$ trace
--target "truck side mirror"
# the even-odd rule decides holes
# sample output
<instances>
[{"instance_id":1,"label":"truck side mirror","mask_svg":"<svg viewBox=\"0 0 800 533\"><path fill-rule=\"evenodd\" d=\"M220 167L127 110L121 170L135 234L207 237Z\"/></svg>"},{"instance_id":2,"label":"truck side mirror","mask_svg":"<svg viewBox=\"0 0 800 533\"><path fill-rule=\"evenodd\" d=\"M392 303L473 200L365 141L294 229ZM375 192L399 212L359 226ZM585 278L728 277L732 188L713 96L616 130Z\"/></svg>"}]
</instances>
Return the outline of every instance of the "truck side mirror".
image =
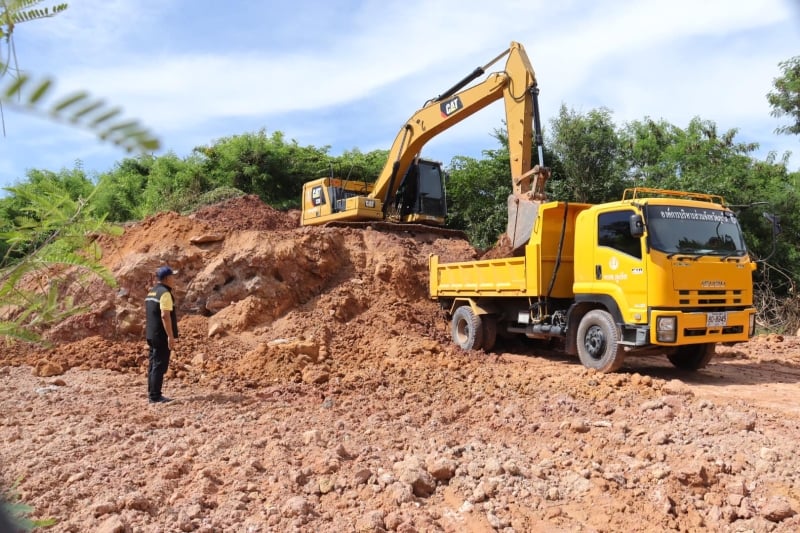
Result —
<instances>
[{"instance_id":1,"label":"truck side mirror","mask_svg":"<svg viewBox=\"0 0 800 533\"><path fill-rule=\"evenodd\" d=\"M641 214L634 214L630 216L629 223L630 233L632 237L636 238L641 237L644 233L644 225L643 218Z\"/></svg>"},{"instance_id":2,"label":"truck side mirror","mask_svg":"<svg viewBox=\"0 0 800 533\"><path fill-rule=\"evenodd\" d=\"M764 212L763 214L764 218L770 222L772 229L772 248L768 256L764 258L757 261L758 262L765 262L775 254L777 246L777 237L781 231L780 221L780 217L776 215L770 213Z\"/></svg>"},{"instance_id":3,"label":"truck side mirror","mask_svg":"<svg viewBox=\"0 0 800 533\"><path fill-rule=\"evenodd\" d=\"M764 212L763 216L771 223L772 227L773 236L776 236L781 233L780 217L776 215L770 213Z\"/></svg>"}]
</instances>

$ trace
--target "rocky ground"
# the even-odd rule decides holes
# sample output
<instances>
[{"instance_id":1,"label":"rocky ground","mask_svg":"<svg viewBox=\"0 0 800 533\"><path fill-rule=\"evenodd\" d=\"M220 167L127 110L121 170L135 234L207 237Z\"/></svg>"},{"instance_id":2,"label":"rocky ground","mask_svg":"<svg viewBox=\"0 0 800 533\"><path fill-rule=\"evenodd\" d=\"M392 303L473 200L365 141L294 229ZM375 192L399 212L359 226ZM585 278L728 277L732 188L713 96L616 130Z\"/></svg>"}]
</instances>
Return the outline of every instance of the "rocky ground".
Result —
<instances>
[{"instance_id":1,"label":"rocky ground","mask_svg":"<svg viewBox=\"0 0 800 533\"><path fill-rule=\"evenodd\" d=\"M800 459L795 451L800 422L800 343L796 337L761 336L746 344L719 348L709 368L693 374L678 372L662 357L631 358L619 373L605 375L584 369L577 360L530 341L500 341L493 354L460 352L450 344L448 324L427 294L427 255L437 253L446 261L476 258L478 253L462 241L429 234L401 234L338 228L297 228L297 213L278 213L251 196L208 207L189 217L166 213L126 227L123 236L99 238L104 262L120 283L114 290L74 275L66 293L88 307L46 333L53 347L0 346L0 483L34 508L33 518L55 518L51 531L144 532L357 532L794 531L800 529ZM164 386L175 402L156 405L147 404L141 304L155 268L165 262L177 269L181 339Z\"/></svg>"}]
</instances>

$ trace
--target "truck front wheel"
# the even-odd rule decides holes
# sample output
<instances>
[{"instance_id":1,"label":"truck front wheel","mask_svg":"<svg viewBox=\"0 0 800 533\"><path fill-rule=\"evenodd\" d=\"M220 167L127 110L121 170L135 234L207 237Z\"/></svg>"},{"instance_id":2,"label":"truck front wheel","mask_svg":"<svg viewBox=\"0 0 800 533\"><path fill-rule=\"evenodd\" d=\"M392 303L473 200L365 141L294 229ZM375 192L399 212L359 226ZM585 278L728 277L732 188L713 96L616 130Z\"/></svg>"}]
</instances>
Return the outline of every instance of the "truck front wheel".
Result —
<instances>
[{"instance_id":1,"label":"truck front wheel","mask_svg":"<svg viewBox=\"0 0 800 533\"><path fill-rule=\"evenodd\" d=\"M466 305L457 308L453 315L451 323L451 332L454 343L464 350L477 350L481 348L483 344L483 322L480 316L475 314L470 306Z\"/></svg>"},{"instance_id":2,"label":"truck front wheel","mask_svg":"<svg viewBox=\"0 0 800 533\"><path fill-rule=\"evenodd\" d=\"M675 367L685 370L697 370L705 368L715 353L715 343L705 343L677 347L674 353L668 355L668 358Z\"/></svg>"},{"instance_id":3,"label":"truck front wheel","mask_svg":"<svg viewBox=\"0 0 800 533\"><path fill-rule=\"evenodd\" d=\"M618 330L611 315L603 310L595 309L584 315L579 324L577 331L577 350L581 362L585 367L594 369L606 373L615 371L621 367L624 360L624 353L620 348Z\"/></svg>"}]
</instances>

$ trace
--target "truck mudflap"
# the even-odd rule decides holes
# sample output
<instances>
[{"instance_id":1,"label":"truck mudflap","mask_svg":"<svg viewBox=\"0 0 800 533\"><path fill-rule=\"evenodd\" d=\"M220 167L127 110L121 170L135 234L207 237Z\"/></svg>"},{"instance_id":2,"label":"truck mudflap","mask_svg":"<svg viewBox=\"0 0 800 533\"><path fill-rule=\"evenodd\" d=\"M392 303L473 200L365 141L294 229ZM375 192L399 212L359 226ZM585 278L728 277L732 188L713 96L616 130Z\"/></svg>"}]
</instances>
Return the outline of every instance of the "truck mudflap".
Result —
<instances>
[{"instance_id":1,"label":"truck mudflap","mask_svg":"<svg viewBox=\"0 0 800 533\"><path fill-rule=\"evenodd\" d=\"M702 311L684 312L673 310L652 310L650 314L650 342L656 345L671 346L706 343L727 342L745 342L753 335L755 311L754 307L740 310L716 311ZM669 332L674 326L674 332Z\"/></svg>"}]
</instances>

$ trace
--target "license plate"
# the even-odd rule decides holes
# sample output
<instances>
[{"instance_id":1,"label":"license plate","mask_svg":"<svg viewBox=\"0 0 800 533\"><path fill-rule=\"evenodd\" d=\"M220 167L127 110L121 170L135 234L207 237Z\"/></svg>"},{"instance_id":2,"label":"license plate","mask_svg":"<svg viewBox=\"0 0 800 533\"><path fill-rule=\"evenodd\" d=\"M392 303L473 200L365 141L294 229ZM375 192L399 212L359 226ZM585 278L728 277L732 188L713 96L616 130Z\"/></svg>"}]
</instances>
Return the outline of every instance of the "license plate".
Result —
<instances>
[{"instance_id":1,"label":"license plate","mask_svg":"<svg viewBox=\"0 0 800 533\"><path fill-rule=\"evenodd\" d=\"M712 312L707 314L707 327L721 327L727 325L727 312Z\"/></svg>"}]
</instances>

